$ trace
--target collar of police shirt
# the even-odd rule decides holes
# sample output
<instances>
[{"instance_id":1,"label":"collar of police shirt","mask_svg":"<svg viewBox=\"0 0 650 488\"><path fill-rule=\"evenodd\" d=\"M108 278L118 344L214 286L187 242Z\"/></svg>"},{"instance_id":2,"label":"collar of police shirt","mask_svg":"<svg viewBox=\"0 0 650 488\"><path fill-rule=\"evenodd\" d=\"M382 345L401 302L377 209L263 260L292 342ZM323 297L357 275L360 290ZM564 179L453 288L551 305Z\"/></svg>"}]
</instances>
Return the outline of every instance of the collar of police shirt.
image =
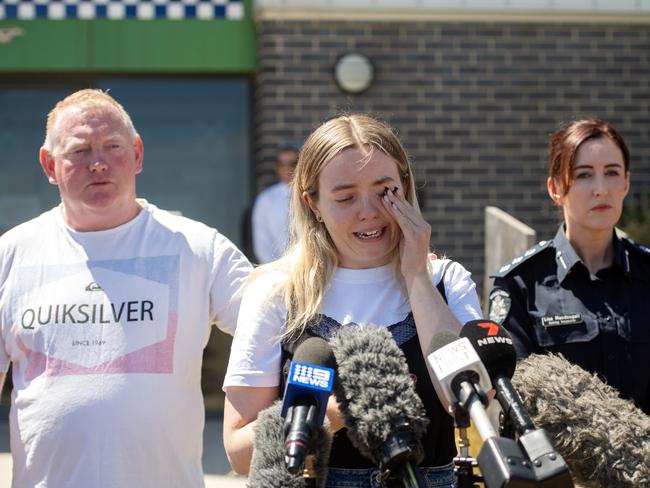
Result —
<instances>
[{"instance_id":1,"label":"collar of police shirt","mask_svg":"<svg viewBox=\"0 0 650 488\"><path fill-rule=\"evenodd\" d=\"M559 228L553 240L553 245L556 250L555 258L557 263L557 277L559 282L562 283L573 267L578 263L582 264L582 262L567 238L565 232L563 223ZM628 254L615 230L613 230L614 248L614 256L613 265L619 266L622 271L628 276L630 271ZM597 275L591 279L600 279ZM589 272L585 266L585 272Z\"/></svg>"}]
</instances>

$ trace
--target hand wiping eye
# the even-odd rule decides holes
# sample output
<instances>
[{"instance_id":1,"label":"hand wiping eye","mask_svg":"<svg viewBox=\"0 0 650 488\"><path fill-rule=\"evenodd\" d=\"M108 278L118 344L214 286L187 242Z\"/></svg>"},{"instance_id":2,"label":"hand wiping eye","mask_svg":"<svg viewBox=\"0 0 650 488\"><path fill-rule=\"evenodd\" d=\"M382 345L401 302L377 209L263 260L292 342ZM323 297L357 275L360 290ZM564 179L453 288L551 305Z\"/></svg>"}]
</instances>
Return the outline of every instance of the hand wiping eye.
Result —
<instances>
[{"instance_id":1,"label":"hand wiping eye","mask_svg":"<svg viewBox=\"0 0 650 488\"><path fill-rule=\"evenodd\" d=\"M389 192L391 192L395 195L398 191L400 189L396 186L391 189L389 187L385 187L382 194L383 197L387 196Z\"/></svg>"}]
</instances>

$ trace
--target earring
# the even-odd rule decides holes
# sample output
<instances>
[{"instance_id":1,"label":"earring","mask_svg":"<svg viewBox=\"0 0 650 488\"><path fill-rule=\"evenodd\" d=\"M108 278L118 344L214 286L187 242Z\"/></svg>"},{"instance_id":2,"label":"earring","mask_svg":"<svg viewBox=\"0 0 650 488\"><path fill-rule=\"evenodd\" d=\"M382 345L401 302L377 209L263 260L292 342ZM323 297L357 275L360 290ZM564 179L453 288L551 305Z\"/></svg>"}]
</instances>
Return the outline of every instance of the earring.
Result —
<instances>
[{"instance_id":1,"label":"earring","mask_svg":"<svg viewBox=\"0 0 650 488\"><path fill-rule=\"evenodd\" d=\"M320 214L316 214L316 219L318 222L322 222L322 218Z\"/></svg>"}]
</instances>

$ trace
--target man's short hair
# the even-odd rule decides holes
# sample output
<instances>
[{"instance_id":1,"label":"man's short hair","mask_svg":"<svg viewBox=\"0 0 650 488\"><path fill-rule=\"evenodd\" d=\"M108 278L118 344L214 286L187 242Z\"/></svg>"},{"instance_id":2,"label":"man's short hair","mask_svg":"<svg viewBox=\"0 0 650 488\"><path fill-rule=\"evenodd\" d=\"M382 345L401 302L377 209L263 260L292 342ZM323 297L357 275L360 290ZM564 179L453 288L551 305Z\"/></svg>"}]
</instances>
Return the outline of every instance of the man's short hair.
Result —
<instances>
[{"instance_id":1,"label":"man's short hair","mask_svg":"<svg viewBox=\"0 0 650 488\"><path fill-rule=\"evenodd\" d=\"M47 151L52 151L56 143L55 127L60 113L65 109L73 106L82 109L92 109L104 106L111 106L117 109L133 140L137 137L137 132L129 115L120 103L118 102L106 92L98 89L82 89L70 95L58 102L48 115L47 119L45 140L43 145Z\"/></svg>"},{"instance_id":2,"label":"man's short hair","mask_svg":"<svg viewBox=\"0 0 650 488\"><path fill-rule=\"evenodd\" d=\"M296 158L295 157L295 161L296 163L299 155L299 149L297 145L286 143L288 144L285 144L279 145L276 154L276 164L279 164L279 158L280 154L290 152L294 154Z\"/></svg>"}]
</instances>

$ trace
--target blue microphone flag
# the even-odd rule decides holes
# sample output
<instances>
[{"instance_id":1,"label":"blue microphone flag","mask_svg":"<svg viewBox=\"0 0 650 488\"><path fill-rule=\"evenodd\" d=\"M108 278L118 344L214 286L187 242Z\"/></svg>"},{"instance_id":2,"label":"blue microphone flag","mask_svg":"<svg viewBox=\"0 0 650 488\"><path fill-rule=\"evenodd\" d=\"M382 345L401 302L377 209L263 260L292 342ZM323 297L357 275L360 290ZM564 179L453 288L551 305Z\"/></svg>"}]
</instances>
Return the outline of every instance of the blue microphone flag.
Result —
<instances>
[{"instance_id":1,"label":"blue microphone flag","mask_svg":"<svg viewBox=\"0 0 650 488\"><path fill-rule=\"evenodd\" d=\"M286 417L288 408L292 406L296 397L302 395L307 395L311 396L317 400L319 405L318 410L318 417L316 420L317 425L322 425L326 411L327 400L333 388L334 374L334 370L326 367L294 361L291 364L283 398L281 416Z\"/></svg>"}]
</instances>

